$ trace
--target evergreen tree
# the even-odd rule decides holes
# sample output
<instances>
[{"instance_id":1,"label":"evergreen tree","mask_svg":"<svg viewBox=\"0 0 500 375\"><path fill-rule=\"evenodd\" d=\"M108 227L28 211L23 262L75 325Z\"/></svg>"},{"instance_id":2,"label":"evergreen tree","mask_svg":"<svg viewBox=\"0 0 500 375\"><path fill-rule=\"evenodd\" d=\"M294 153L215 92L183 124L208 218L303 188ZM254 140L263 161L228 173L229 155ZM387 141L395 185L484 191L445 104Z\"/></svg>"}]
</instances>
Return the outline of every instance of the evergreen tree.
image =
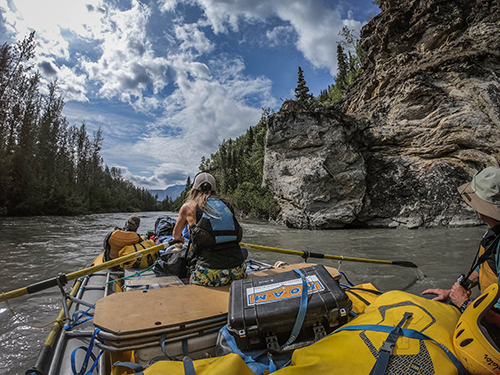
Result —
<instances>
[{"instance_id":1,"label":"evergreen tree","mask_svg":"<svg viewBox=\"0 0 500 375\"><path fill-rule=\"evenodd\" d=\"M337 43L337 64L338 66L337 75L335 79L335 84L340 91L346 90L347 82L348 66L347 57L345 54L341 43Z\"/></svg>"},{"instance_id":2,"label":"evergreen tree","mask_svg":"<svg viewBox=\"0 0 500 375\"><path fill-rule=\"evenodd\" d=\"M303 71L299 65L298 70L298 75L297 86L294 91L296 100L298 102L306 105L310 103L313 98L313 94L309 93L309 89L306 85L306 82L303 73Z\"/></svg>"},{"instance_id":3,"label":"evergreen tree","mask_svg":"<svg viewBox=\"0 0 500 375\"><path fill-rule=\"evenodd\" d=\"M150 210L159 209L156 200L145 188L137 188L129 181L124 180L120 169L103 167L100 153L103 139L101 129L94 132L93 139L89 138L85 122L79 127L69 126L66 119L62 114L64 101L56 82L49 83L48 94L40 94L38 88L40 77L38 72L33 72L29 61L35 56L34 32L13 47L6 44L0 47L0 215L67 214L75 214L99 212Z\"/></svg>"}]
</instances>

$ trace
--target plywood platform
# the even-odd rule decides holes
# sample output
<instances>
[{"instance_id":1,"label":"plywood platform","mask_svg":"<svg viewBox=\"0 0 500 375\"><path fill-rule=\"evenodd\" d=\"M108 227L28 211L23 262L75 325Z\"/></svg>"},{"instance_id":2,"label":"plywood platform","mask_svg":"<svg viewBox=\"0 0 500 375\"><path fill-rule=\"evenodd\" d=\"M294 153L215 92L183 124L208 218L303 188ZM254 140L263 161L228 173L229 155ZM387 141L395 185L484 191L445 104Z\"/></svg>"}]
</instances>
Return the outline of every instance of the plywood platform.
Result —
<instances>
[{"instance_id":1,"label":"plywood platform","mask_svg":"<svg viewBox=\"0 0 500 375\"><path fill-rule=\"evenodd\" d=\"M184 324L201 321L227 314L229 297L229 285L222 287L205 287L194 285L184 285L182 286L173 286L165 288L126 292L114 294L102 299L98 300L95 308L94 325L102 330L119 335L126 335L139 332L151 332L168 327L179 327L182 331ZM290 271L296 268L302 268L315 265L311 263L301 263L259 272L249 275L249 277L255 277ZM340 275L336 268L326 267L330 274L337 279Z\"/></svg>"}]
</instances>

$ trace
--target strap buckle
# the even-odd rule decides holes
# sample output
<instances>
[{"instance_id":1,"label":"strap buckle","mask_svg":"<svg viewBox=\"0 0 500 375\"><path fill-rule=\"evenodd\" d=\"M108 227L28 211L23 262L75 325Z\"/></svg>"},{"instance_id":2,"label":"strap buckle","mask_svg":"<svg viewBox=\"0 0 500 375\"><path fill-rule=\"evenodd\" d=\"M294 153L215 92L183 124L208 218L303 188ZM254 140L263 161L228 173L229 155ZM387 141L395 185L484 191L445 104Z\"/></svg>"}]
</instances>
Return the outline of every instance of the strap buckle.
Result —
<instances>
[{"instance_id":1,"label":"strap buckle","mask_svg":"<svg viewBox=\"0 0 500 375\"><path fill-rule=\"evenodd\" d=\"M379 350L379 352L384 352L389 354L390 356L393 352L393 348L394 350L395 343L390 342L388 341L384 341L382 345Z\"/></svg>"}]
</instances>

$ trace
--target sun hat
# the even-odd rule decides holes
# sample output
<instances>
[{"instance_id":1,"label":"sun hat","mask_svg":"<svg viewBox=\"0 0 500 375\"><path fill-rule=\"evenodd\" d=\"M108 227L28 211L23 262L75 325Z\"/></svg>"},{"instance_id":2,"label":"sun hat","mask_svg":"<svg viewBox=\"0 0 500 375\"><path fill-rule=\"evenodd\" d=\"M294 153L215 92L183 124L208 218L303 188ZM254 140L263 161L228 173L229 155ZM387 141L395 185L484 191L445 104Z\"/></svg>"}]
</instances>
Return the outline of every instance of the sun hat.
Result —
<instances>
[{"instance_id":1,"label":"sun hat","mask_svg":"<svg viewBox=\"0 0 500 375\"><path fill-rule=\"evenodd\" d=\"M202 184L206 182L207 183L211 186L211 190L214 191L216 190L216 184L215 179L211 174L204 172L197 174L196 176L193 185L193 189L200 190Z\"/></svg>"},{"instance_id":2,"label":"sun hat","mask_svg":"<svg viewBox=\"0 0 500 375\"><path fill-rule=\"evenodd\" d=\"M467 183L460 186L458 190L465 202L472 207L478 212L494 219L500 221L500 167L487 167L475 175L470 183Z\"/></svg>"},{"instance_id":3,"label":"sun hat","mask_svg":"<svg viewBox=\"0 0 500 375\"><path fill-rule=\"evenodd\" d=\"M126 228L130 230L135 231L137 230L140 224L140 219L138 216L132 215L127 219L126 226Z\"/></svg>"}]
</instances>

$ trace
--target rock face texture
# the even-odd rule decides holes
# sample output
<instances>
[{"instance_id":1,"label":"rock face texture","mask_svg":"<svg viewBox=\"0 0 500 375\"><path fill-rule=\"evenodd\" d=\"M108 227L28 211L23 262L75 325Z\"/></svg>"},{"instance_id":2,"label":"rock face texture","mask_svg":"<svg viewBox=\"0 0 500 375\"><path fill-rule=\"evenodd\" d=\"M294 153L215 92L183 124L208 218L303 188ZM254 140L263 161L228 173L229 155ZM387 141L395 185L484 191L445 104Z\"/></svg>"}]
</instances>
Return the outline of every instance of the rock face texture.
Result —
<instances>
[{"instance_id":1,"label":"rock face texture","mask_svg":"<svg viewBox=\"0 0 500 375\"><path fill-rule=\"evenodd\" d=\"M500 163L500 2L496 0L384 0L381 5L382 12L364 27L361 34L362 46L367 53L362 75L339 102L325 110L296 108L287 101L279 112L270 118L264 169L264 184L271 188L281 208L280 221L291 227L324 229L352 226L405 227L413 228L424 227L472 225L479 223L473 210L463 203L457 191L459 185L469 181L478 170Z\"/></svg>"}]
</instances>

